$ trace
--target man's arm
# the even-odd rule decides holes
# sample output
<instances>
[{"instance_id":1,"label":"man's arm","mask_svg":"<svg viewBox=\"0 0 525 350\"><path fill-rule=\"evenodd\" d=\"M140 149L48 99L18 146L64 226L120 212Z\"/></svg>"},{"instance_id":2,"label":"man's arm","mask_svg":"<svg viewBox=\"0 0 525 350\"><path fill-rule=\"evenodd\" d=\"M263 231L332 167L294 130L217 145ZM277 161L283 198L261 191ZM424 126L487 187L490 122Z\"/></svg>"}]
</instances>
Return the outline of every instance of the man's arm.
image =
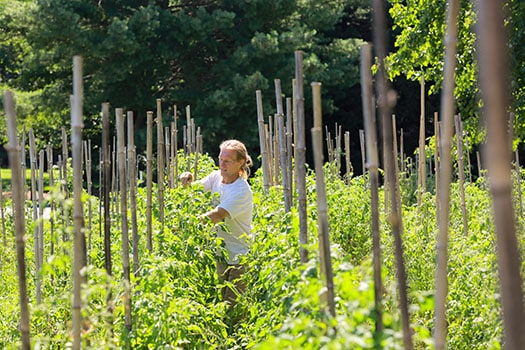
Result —
<instances>
[{"instance_id":1,"label":"man's arm","mask_svg":"<svg viewBox=\"0 0 525 350\"><path fill-rule=\"evenodd\" d=\"M222 221L227 217L229 216L229 212L224 209L220 207L218 207L214 209L210 211L209 211L202 215L203 217L203 221L210 220L214 223L214 224Z\"/></svg>"}]
</instances>

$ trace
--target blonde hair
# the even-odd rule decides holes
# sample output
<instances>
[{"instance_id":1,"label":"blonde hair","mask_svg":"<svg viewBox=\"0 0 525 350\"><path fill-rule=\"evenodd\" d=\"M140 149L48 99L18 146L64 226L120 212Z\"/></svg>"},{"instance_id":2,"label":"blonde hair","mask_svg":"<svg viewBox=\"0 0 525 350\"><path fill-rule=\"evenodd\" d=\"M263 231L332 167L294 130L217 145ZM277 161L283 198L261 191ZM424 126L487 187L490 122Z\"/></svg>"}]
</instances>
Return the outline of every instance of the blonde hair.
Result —
<instances>
[{"instance_id":1,"label":"blonde hair","mask_svg":"<svg viewBox=\"0 0 525 350\"><path fill-rule=\"evenodd\" d=\"M253 164L252 160L247 150L245 145L239 141L234 139L230 139L222 142L219 146L220 150L226 149L235 151L237 160L244 160L244 163L241 169L241 175L243 179L247 179L250 174L250 168Z\"/></svg>"}]
</instances>

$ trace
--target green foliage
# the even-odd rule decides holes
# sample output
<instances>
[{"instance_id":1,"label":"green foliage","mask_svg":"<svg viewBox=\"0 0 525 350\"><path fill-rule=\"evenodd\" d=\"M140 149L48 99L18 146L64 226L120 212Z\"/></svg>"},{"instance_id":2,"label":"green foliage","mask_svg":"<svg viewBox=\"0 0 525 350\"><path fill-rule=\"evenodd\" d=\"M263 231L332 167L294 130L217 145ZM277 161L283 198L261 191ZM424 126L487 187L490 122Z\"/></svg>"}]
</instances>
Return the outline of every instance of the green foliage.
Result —
<instances>
[{"instance_id":1,"label":"green foliage","mask_svg":"<svg viewBox=\"0 0 525 350\"><path fill-rule=\"evenodd\" d=\"M394 45L396 49L387 57L388 73L391 80L401 75L408 79L419 81L423 76L427 85L429 94L439 93L443 84L444 52L445 47L443 43L446 27L446 1L410 1L390 0L391 7L389 12L392 18L395 35ZM466 122L466 127L472 140L471 144L478 144L481 140L479 136L478 125L479 114L477 97L478 91L476 80L475 43L474 27L476 18L472 3L468 1L460 1L461 7L458 24L457 67L455 71L455 94L458 111Z\"/></svg>"},{"instance_id":2,"label":"green foliage","mask_svg":"<svg viewBox=\"0 0 525 350\"><path fill-rule=\"evenodd\" d=\"M113 272L110 277L104 269L103 238L97 210L91 211L86 230L89 264L83 271L83 346L92 349L122 348L128 343L137 348L226 349L402 349L402 338L397 296L393 240L383 207L380 202L383 270L383 318L385 329L380 335L375 330L376 314L371 250L369 180L365 177L354 177L348 185L338 175L333 164L327 164L325 168L336 308L335 318L329 315L320 298L324 288L319 272L315 176L310 170L307 174L308 242L309 262L303 265L299 258L299 219L295 206L290 213L284 211L284 201L280 186L274 186L265 194L260 170L250 178L254 195L254 237L251 251L242 260L247 272L241 277L248 289L238 297L238 303L232 310L221 300L220 290L223 286L216 276L215 262L224 250L210 229L197 216L211 207L215 197L197 188L167 188L163 196L166 202L164 225L158 221L158 201L153 202L153 252L147 251L145 238L146 192L142 186L138 190L139 267L131 277L133 328L129 333L124 328L124 284L122 277L120 213L112 213L111 244ZM469 234L464 236L458 183L451 186L449 253L448 334L447 348L498 349L502 347L502 326L490 197L482 178L465 186ZM33 232L35 225L28 210L26 253L31 316L31 333L33 345L45 349L71 346L72 234L71 199L65 200L57 188L49 202L54 204L52 236L50 219L44 219L45 239L45 262L42 271L35 272ZM424 193L419 207L410 199L403 199L403 242L408 284L411 322L416 349L432 348L433 303L437 225L435 216L436 202L433 193ZM0 302L0 348L8 347L19 342L18 286L13 237L9 235L7 245L0 246ZM211 157L201 156L197 178L216 168ZM37 305L35 299L35 279L38 275L42 284L42 303ZM193 156L180 156L179 172L192 162ZM11 213L6 212L6 232L13 231ZM100 203L97 198L84 197L96 209ZM379 198L385 198L381 188Z\"/></svg>"}]
</instances>

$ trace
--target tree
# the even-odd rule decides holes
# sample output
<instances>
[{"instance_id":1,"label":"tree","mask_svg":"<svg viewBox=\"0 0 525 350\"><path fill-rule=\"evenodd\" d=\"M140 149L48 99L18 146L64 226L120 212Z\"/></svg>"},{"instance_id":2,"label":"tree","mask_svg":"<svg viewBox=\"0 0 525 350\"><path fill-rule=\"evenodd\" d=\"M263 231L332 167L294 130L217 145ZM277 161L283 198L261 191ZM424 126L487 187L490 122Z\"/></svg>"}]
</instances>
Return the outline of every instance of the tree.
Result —
<instances>
[{"instance_id":1,"label":"tree","mask_svg":"<svg viewBox=\"0 0 525 350\"><path fill-rule=\"evenodd\" d=\"M410 80L418 81L423 74L426 82L430 84L429 93L436 94L440 92L443 79L444 49L443 41L445 26L445 12L446 0L428 1L414 1L390 0L390 14L392 18L395 35L394 51L389 55L389 78L393 79L403 76ZM477 81L477 62L475 56L476 49L474 27L476 23L475 10L471 1L462 0L459 21L458 45L455 94L457 105L457 111L465 122L466 128L471 138L469 145L480 144L484 139L484 133L479 124L479 111L482 103L479 98L480 93ZM523 37L525 2L518 0L509 0L506 5L507 15L506 23L510 34L509 46L511 55L513 105L509 111L515 112L516 143L520 143L525 135L525 89L523 88L525 80L525 50L522 45Z\"/></svg>"},{"instance_id":2,"label":"tree","mask_svg":"<svg viewBox=\"0 0 525 350\"><path fill-rule=\"evenodd\" d=\"M390 14L393 21L393 29L395 34L394 51L388 56L388 72L390 80L402 75L410 80L419 81L423 75L428 86L429 95L440 93L443 80L444 52L443 38L445 31L446 0L428 1L411 1L391 0ZM466 125L471 136L480 136L477 130L479 117L477 97L478 91L476 80L476 69L474 53L475 36L473 32L475 21L475 14L470 1L462 0L458 30L458 41L455 97L457 101L457 112L461 114L463 119L467 121ZM475 143L479 143L479 137Z\"/></svg>"},{"instance_id":3,"label":"tree","mask_svg":"<svg viewBox=\"0 0 525 350\"><path fill-rule=\"evenodd\" d=\"M137 118L137 148L144 149L145 137L140 129L145 123L145 111L154 109L156 98L162 99L166 120L171 117L170 109L175 103L180 109L189 104L197 125L202 125L207 149L214 151L218 142L227 137L241 138L255 150L257 144L255 90L264 90L265 114L274 114L273 80L278 77L283 83L283 93L291 97L291 81L293 77L294 50L305 50L305 81L322 81L325 120L347 114L337 110L337 106L343 105L359 78L358 66L360 38L367 31L369 11L365 0L333 0L321 2L310 0L243 1L231 0L159 1L111 0L96 2L76 0L38 0L28 12L25 39L29 42L31 50L23 59L21 73L11 84L20 90L39 91L34 109L27 117L39 135L53 141L57 125L67 124L71 86L70 65L72 55L83 55L85 68L85 108L86 118L85 137L97 137L100 132L100 107L107 100L113 108L120 107L134 111ZM47 123L35 123L40 115Z\"/></svg>"}]
</instances>

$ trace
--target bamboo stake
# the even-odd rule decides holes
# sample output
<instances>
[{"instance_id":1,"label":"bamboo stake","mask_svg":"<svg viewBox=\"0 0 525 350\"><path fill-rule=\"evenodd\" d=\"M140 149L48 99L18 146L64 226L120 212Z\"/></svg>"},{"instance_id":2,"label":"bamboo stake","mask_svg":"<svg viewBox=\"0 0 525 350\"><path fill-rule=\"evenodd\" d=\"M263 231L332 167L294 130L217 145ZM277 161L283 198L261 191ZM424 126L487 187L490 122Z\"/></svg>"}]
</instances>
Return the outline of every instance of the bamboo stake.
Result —
<instances>
[{"instance_id":1,"label":"bamboo stake","mask_svg":"<svg viewBox=\"0 0 525 350\"><path fill-rule=\"evenodd\" d=\"M325 137L326 142L328 158L328 160L331 164L334 160L334 153L333 146L331 140L331 135L329 131L327 126L325 126L326 134L326 139Z\"/></svg>"},{"instance_id":2,"label":"bamboo stake","mask_svg":"<svg viewBox=\"0 0 525 350\"><path fill-rule=\"evenodd\" d=\"M85 169L87 184L88 202L87 200L88 210L88 236L87 251L89 252L91 250L91 246L92 236L91 238L92 230L92 203L91 199L92 191L92 185L91 170L92 166L91 159L91 139L83 142L84 149ZM86 265L89 263L88 258L89 254L86 254Z\"/></svg>"},{"instance_id":3,"label":"bamboo stake","mask_svg":"<svg viewBox=\"0 0 525 350\"><path fill-rule=\"evenodd\" d=\"M361 154L361 158L362 164L363 174L365 173L366 165L365 143L365 131L361 129L359 131L360 144Z\"/></svg>"},{"instance_id":4,"label":"bamboo stake","mask_svg":"<svg viewBox=\"0 0 525 350\"><path fill-rule=\"evenodd\" d=\"M436 111L434 114L434 135L435 139L434 146L434 163L435 185L435 190L436 208L438 208L439 198L439 153L440 135L440 131L438 114ZM436 213L436 217L438 218L440 214Z\"/></svg>"},{"instance_id":5,"label":"bamboo stake","mask_svg":"<svg viewBox=\"0 0 525 350\"><path fill-rule=\"evenodd\" d=\"M177 107L178 106L174 105L173 119L172 126L172 144L173 154L172 158L173 162L173 168L172 172L174 172L174 186L176 187L178 183L178 138L177 115Z\"/></svg>"},{"instance_id":6,"label":"bamboo stake","mask_svg":"<svg viewBox=\"0 0 525 350\"><path fill-rule=\"evenodd\" d=\"M279 127L277 119L277 114L273 116L274 123L272 124L274 125L273 132L273 165L275 180L274 184L277 185L281 184L281 179L279 175L281 175L281 172L279 160L279 135L278 131Z\"/></svg>"},{"instance_id":7,"label":"bamboo stake","mask_svg":"<svg viewBox=\"0 0 525 350\"><path fill-rule=\"evenodd\" d=\"M187 129L187 139L186 150L186 154L189 154L193 152L193 148L194 142L192 126L191 109L189 104L185 108L186 113Z\"/></svg>"},{"instance_id":8,"label":"bamboo stake","mask_svg":"<svg viewBox=\"0 0 525 350\"><path fill-rule=\"evenodd\" d=\"M331 261L328 214L324 177L323 165L322 127L321 90L321 83L316 82L312 83L314 118L314 126L311 130L315 162L317 207L318 215L318 233L321 275L326 289L321 294L321 300L322 306L327 305L330 316L335 317L335 306L334 295L333 274Z\"/></svg>"},{"instance_id":9,"label":"bamboo stake","mask_svg":"<svg viewBox=\"0 0 525 350\"><path fill-rule=\"evenodd\" d=\"M342 129L341 125L336 125L336 165L338 173L340 173L341 167L341 157L342 151L341 147L342 133Z\"/></svg>"},{"instance_id":10,"label":"bamboo stake","mask_svg":"<svg viewBox=\"0 0 525 350\"><path fill-rule=\"evenodd\" d=\"M510 163L511 151L509 147L507 124L507 110L510 99L510 90L508 66L508 41L506 35L504 21L504 1L478 0L478 21L477 25L478 41L479 82L482 93L484 118L486 123L487 139L484 155L487 164L489 183L493 201L494 220L497 243L497 256L499 271L501 299L502 300L505 349L521 349L525 343L525 319L523 305L522 278L520 272L521 263L516 236L514 210L512 200L512 181L510 175Z\"/></svg>"},{"instance_id":11,"label":"bamboo stake","mask_svg":"<svg viewBox=\"0 0 525 350\"><path fill-rule=\"evenodd\" d=\"M137 182L136 165L136 149L134 139L134 115L132 111L127 111L127 151L129 188L129 197L131 220L132 242L133 268L133 274L136 276L140 267L139 258L139 247L138 224L137 215L136 186Z\"/></svg>"},{"instance_id":12,"label":"bamboo stake","mask_svg":"<svg viewBox=\"0 0 525 350\"><path fill-rule=\"evenodd\" d=\"M26 166L26 127L24 124L23 129L21 135L20 150L19 148L20 154L20 158L22 173L23 182L24 190L24 199L27 188L26 190L27 185Z\"/></svg>"},{"instance_id":13,"label":"bamboo stake","mask_svg":"<svg viewBox=\"0 0 525 350\"><path fill-rule=\"evenodd\" d=\"M351 156L350 145L350 132L346 130L344 137L345 141L345 162L346 168L345 181L348 185L350 182L350 180L352 176L353 170L352 168L350 154Z\"/></svg>"},{"instance_id":14,"label":"bamboo stake","mask_svg":"<svg viewBox=\"0 0 525 350\"><path fill-rule=\"evenodd\" d=\"M166 152L166 156L167 162L166 166L167 170L169 188L174 189L174 171L173 167L175 154L174 155L174 150L175 146L173 144L174 140L173 135L173 122L171 122L169 126L165 128Z\"/></svg>"},{"instance_id":15,"label":"bamboo stake","mask_svg":"<svg viewBox=\"0 0 525 350\"><path fill-rule=\"evenodd\" d=\"M291 206L289 194L290 187L289 180L289 176L287 173L288 168L286 163L287 159L285 135L284 124L284 118L282 114L276 115L278 123L278 138L280 154L281 169L282 173L283 193L285 207L285 211L288 212L291 210Z\"/></svg>"},{"instance_id":16,"label":"bamboo stake","mask_svg":"<svg viewBox=\"0 0 525 350\"><path fill-rule=\"evenodd\" d=\"M375 24L373 28L373 36L376 47L379 65L379 70L377 76L377 94L379 101L380 112L383 123L383 130L385 150L385 170L388 180L391 207L390 222L394 238L398 285L401 311L401 318L403 329L403 341L405 350L410 350L413 348L412 336L412 331L410 327L410 319L408 309L408 304L406 275L403 254L403 247L401 239L402 223L402 219L400 209L397 205L395 194L395 161L392 150L392 127L391 110L395 104L395 93L391 88L387 80L384 62L386 55L386 26L385 13L383 1L379 0L373 0L373 21Z\"/></svg>"},{"instance_id":17,"label":"bamboo stake","mask_svg":"<svg viewBox=\"0 0 525 350\"><path fill-rule=\"evenodd\" d=\"M199 150L202 140L200 132L200 126L197 130L195 141L194 163L193 165L194 171L193 170L194 177L192 178L197 179L198 171L198 164L199 154Z\"/></svg>"},{"instance_id":18,"label":"bamboo stake","mask_svg":"<svg viewBox=\"0 0 525 350\"><path fill-rule=\"evenodd\" d=\"M440 143L439 158L439 172L437 177L439 181L438 186L439 202L437 207L438 223L439 229L436 248L436 273L435 320L436 324L434 334L436 350L443 350L446 346L447 325L446 310L446 302L448 291L448 239L450 204L450 185L452 177L452 163L451 156L454 116L454 92L455 86L454 73L456 65L457 35L458 31L457 22L459 11L459 0L449 0L447 10L447 27L444 40L445 46L445 60L443 90L441 98L442 133L438 127L438 138Z\"/></svg>"},{"instance_id":19,"label":"bamboo stake","mask_svg":"<svg viewBox=\"0 0 525 350\"><path fill-rule=\"evenodd\" d=\"M20 147L18 140L16 125L15 102L11 91L4 91L4 107L7 119L7 125L8 143L5 147L7 151L12 174L11 181L11 185L13 196L13 204L14 214L16 251L18 278L18 285L20 309L20 329L22 345L22 349L27 350L31 349L29 305L27 289L25 249L25 228L24 205L25 189L24 178L22 175L22 170L20 155Z\"/></svg>"},{"instance_id":20,"label":"bamboo stake","mask_svg":"<svg viewBox=\"0 0 525 350\"><path fill-rule=\"evenodd\" d=\"M308 230L307 223L306 186L306 172L305 155L306 151L305 142L305 131L303 74L303 51L295 51L295 78L296 84L294 90L295 100L296 104L297 122L296 165L297 177L298 205L300 230L299 236L300 252L300 261L305 264L308 260L308 252L305 247L308 243L307 230Z\"/></svg>"},{"instance_id":21,"label":"bamboo stake","mask_svg":"<svg viewBox=\"0 0 525 350\"><path fill-rule=\"evenodd\" d=\"M147 194L146 215L147 237L147 248L151 253L153 248L152 235L152 195L153 163L153 153L153 112L149 111L147 113L147 148L146 152L147 156L146 160L147 164Z\"/></svg>"},{"instance_id":22,"label":"bamboo stake","mask_svg":"<svg viewBox=\"0 0 525 350\"><path fill-rule=\"evenodd\" d=\"M478 170L478 177L483 177L482 170L481 160L479 151L476 151L477 166Z\"/></svg>"},{"instance_id":23,"label":"bamboo stake","mask_svg":"<svg viewBox=\"0 0 525 350\"><path fill-rule=\"evenodd\" d=\"M25 186L22 171L17 131L14 99L10 91L4 91L4 107L7 119L8 144L5 147L7 150L12 173L12 189L14 216L15 235L19 292L20 316L20 326L22 349L27 350L31 349L30 332L30 316L29 312L26 273L25 250L25 227L24 206Z\"/></svg>"},{"instance_id":24,"label":"bamboo stake","mask_svg":"<svg viewBox=\"0 0 525 350\"><path fill-rule=\"evenodd\" d=\"M462 135L464 142L466 150L467 168L468 169L469 183L472 183L472 169L470 156L470 152L468 140L468 136L467 134L464 138L463 136L464 132L463 125L463 123L460 119L460 128L462 132Z\"/></svg>"},{"instance_id":25,"label":"bamboo stake","mask_svg":"<svg viewBox=\"0 0 525 350\"><path fill-rule=\"evenodd\" d=\"M379 162L377 148L377 139L375 115L373 105L373 95L371 66L372 58L372 48L370 44L366 44L361 47L361 83L363 112L366 141L366 147L367 165L370 179L371 201L371 225L373 249L374 282L375 304L375 327L376 333L381 334L384 328L383 323L382 291L383 287L381 267L382 266L381 255L381 248L379 222Z\"/></svg>"},{"instance_id":26,"label":"bamboo stake","mask_svg":"<svg viewBox=\"0 0 525 350\"><path fill-rule=\"evenodd\" d=\"M171 139L170 126L165 126L164 129L165 151L164 160L165 158L165 167L164 172L168 182L168 187L171 188L172 186L172 175L170 174L171 162L172 164L171 155Z\"/></svg>"},{"instance_id":27,"label":"bamboo stake","mask_svg":"<svg viewBox=\"0 0 525 350\"><path fill-rule=\"evenodd\" d=\"M262 94L260 90L257 90L256 92L257 114L258 120L259 140L260 144L262 168L264 187L264 193L267 194L269 190L270 184L269 161L268 156L268 150L266 145L265 134L264 118L262 100Z\"/></svg>"},{"instance_id":28,"label":"bamboo stake","mask_svg":"<svg viewBox=\"0 0 525 350\"><path fill-rule=\"evenodd\" d=\"M519 209L520 217L523 216L523 208L521 183L522 183L521 175L521 171L519 157L519 153L516 149L515 154L515 168L518 193Z\"/></svg>"},{"instance_id":29,"label":"bamboo stake","mask_svg":"<svg viewBox=\"0 0 525 350\"><path fill-rule=\"evenodd\" d=\"M71 115L71 141L72 155L73 177L73 189L74 211L73 215L74 229L74 250L73 273L73 327L72 331L73 345L73 349L77 350L81 348L82 300L81 296L82 284L82 280L81 271L84 267L85 255L85 238L83 233L84 225L82 198L82 153L83 105L82 59L81 56L73 56L73 89Z\"/></svg>"},{"instance_id":30,"label":"bamboo stake","mask_svg":"<svg viewBox=\"0 0 525 350\"><path fill-rule=\"evenodd\" d=\"M292 103L292 98L287 97L286 100L286 136L287 158L287 169L289 189L288 194L290 206L293 206L293 188L294 190L293 181L294 176L293 165L293 126Z\"/></svg>"},{"instance_id":31,"label":"bamboo stake","mask_svg":"<svg viewBox=\"0 0 525 350\"><path fill-rule=\"evenodd\" d=\"M400 128L399 150L399 155L400 159L399 164L400 162L400 169L401 173L405 173L406 171L405 157L404 148L404 132L403 128Z\"/></svg>"},{"instance_id":32,"label":"bamboo stake","mask_svg":"<svg viewBox=\"0 0 525 350\"><path fill-rule=\"evenodd\" d=\"M44 223L43 219L44 205L44 183L43 179L44 169L44 150L40 150L39 155L39 161L38 182L37 186L38 190L38 222L37 229L39 240L39 250L40 266L43 266L44 258Z\"/></svg>"},{"instance_id":33,"label":"bamboo stake","mask_svg":"<svg viewBox=\"0 0 525 350\"><path fill-rule=\"evenodd\" d=\"M123 273L124 293L123 297L124 309L124 320L125 326L128 332L132 330L131 305L130 265L129 254L128 219L127 214L128 210L127 199L126 168L126 153L124 135L124 120L122 108L116 108L117 143L119 178L120 208L121 233L122 247L122 263Z\"/></svg>"},{"instance_id":34,"label":"bamboo stake","mask_svg":"<svg viewBox=\"0 0 525 350\"><path fill-rule=\"evenodd\" d=\"M161 233L164 228L164 184L165 176L164 172L165 168L164 163L164 145L163 128L162 115L161 100L157 99L157 140L157 179L158 193L157 195L158 199L159 221L161 225Z\"/></svg>"},{"instance_id":35,"label":"bamboo stake","mask_svg":"<svg viewBox=\"0 0 525 350\"><path fill-rule=\"evenodd\" d=\"M30 161L31 185L30 190L32 206L32 219L35 224L38 220L37 189L37 174L36 176L37 163L35 139L32 129L29 129L28 134L30 149L29 156L30 154ZM40 240L40 237L38 229L38 225L35 225L33 230L34 244L35 266L36 271L35 276L36 300L37 304L41 304L42 294L42 284L40 272L42 267L43 259L40 255L42 250L43 244Z\"/></svg>"},{"instance_id":36,"label":"bamboo stake","mask_svg":"<svg viewBox=\"0 0 525 350\"><path fill-rule=\"evenodd\" d=\"M7 248L7 236L5 222L5 212L4 203L3 186L3 182L1 173L1 169L0 171L0 215L2 231L3 239L3 246Z\"/></svg>"},{"instance_id":37,"label":"bamboo stake","mask_svg":"<svg viewBox=\"0 0 525 350\"><path fill-rule=\"evenodd\" d=\"M425 137L426 133L425 124L425 87L424 72L421 76L420 87L420 107L421 111L420 118L419 141L418 154L419 154L418 173L418 210L421 205L421 198L423 193L426 192L426 165L425 142Z\"/></svg>"},{"instance_id":38,"label":"bamboo stake","mask_svg":"<svg viewBox=\"0 0 525 350\"><path fill-rule=\"evenodd\" d=\"M463 142L462 133L459 115L455 115L456 141L457 150L458 154L458 168L459 174L460 194L461 204L463 223L463 227L464 235L467 236L468 234L468 222L466 205L465 200L465 175L464 170L463 147Z\"/></svg>"},{"instance_id":39,"label":"bamboo stake","mask_svg":"<svg viewBox=\"0 0 525 350\"><path fill-rule=\"evenodd\" d=\"M49 204L50 210L50 215L49 219L50 227L50 256L54 255L55 234L54 231L54 214L55 205L52 199ZM47 154L48 166L47 164L48 172L48 179L50 188L54 188L53 160L53 149L51 145L47 145L46 150Z\"/></svg>"},{"instance_id":40,"label":"bamboo stake","mask_svg":"<svg viewBox=\"0 0 525 350\"><path fill-rule=\"evenodd\" d=\"M293 170L294 176L293 178L295 186L294 187L297 192L298 185L297 162L297 135L298 131L297 120L297 100L295 91L296 87L296 80L295 77L292 81L292 119L293 129L292 133L293 139Z\"/></svg>"},{"instance_id":41,"label":"bamboo stake","mask_svg":"<svg viewBox=\"0 0 525 350\"><path fill-rule=\"evenodd\" d=\"M104 221L104 255L106 272L110 277L112 274L111 238L111 210L110 206L111 178L110 140L109 109L109 103L102 103L102 141L103 163L103 187L102 185L103 195Z\"/></svg>"},{"instance_id":42,"label":"bamboo stake","mask_svg":"<svg viewBox=\"0 0 525 350\"><path fill-rule=\"evenodd\" d=\"M68 140L66 131L65 127L62 127L62 164L63 184L62 182L64 195L67 199L69 197L68 178L68 157L69 159L68 150Z\"/></svg>"},{"instance_id":43,"label":"bamboo stake","mask_svg":"<svg viewBox=\"0 0 525 350\"><path fill-rule=\"evenodd\" d=\"M269 170L270 186L273 186L276 182L275 177L275 164L274 166L275 158L273 143L273 127L272 118L270 115L268 119L268 124L265 125L265 140L268 151L269 156L268 163Z\"/></svg>"},{"instance_id":44,"label":"bamboo stake","mask_svg":"<svg viewBox=\"0 0 525 350\"><path fill-rule=\"evenodd\" d=\"M394 188L395 192L394 193L398 208L402 208L401 194L401 190L399 174L398 157L397 151L398 147L397 140L397 123L395 114L392 114L392 160L393 160L392 164L394 168L393 170L394 176L394 184L395 182ZM400 223L400 229L402 233L402 223Z\"/></svg>"},{"instance_id":45,"label":"bamboo stake","mask_svg":"<svg viewBox=\"0 0 525 350\"><path fill-rule=\"evenodd\" d=\"M284 118L284 112L282 98L281 82L280 79L274 79L274 83L276 104L276 108L277 112L274 116L275 125L274 132L274 160L275 158L274 166L275 172L276 184L283 184L283 190L284 188L285 174L286 170L282 168L285 164L281 158L282 157L282 153L281 147L285 147L282 143L281 137L279 129L280 128L279 121L279 116L282 116ZM284 120L283 121L283 128L284 126Z\"/></svg>"}]
</instances>

